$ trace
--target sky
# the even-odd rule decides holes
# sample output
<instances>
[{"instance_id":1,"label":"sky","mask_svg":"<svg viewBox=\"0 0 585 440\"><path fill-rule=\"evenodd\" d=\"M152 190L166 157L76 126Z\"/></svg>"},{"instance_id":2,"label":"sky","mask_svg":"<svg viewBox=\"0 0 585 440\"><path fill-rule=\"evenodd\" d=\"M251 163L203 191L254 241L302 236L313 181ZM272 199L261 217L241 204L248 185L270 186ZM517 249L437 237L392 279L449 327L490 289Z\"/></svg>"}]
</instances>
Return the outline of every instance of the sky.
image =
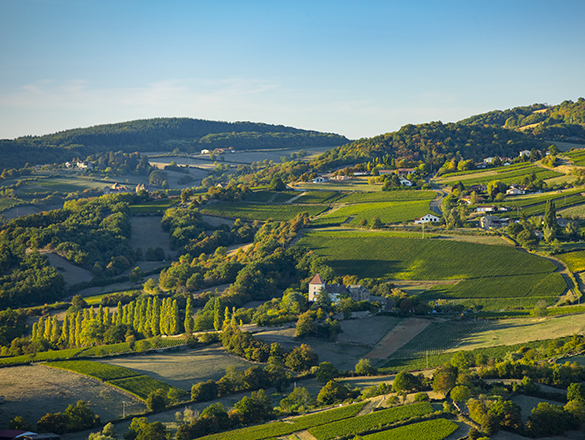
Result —
<instances>
[{"instance_id":1,"label":"sky","mask_svg":"<svg viewBox=\"0 0 585 440\"><path fill-rule=\"evenodd\" d=\"M555 104L585 96L585 3L581 0L542 1L536 0L329 1L311 0L272 1L28 0L0 0L0 139L52 133L72 128L156 117L188 117L211 120L261 122L341 134L354 139L395 131L405 124L435 121L452 122L483 112L536 103Z\"/></svg>"}]
</instances>

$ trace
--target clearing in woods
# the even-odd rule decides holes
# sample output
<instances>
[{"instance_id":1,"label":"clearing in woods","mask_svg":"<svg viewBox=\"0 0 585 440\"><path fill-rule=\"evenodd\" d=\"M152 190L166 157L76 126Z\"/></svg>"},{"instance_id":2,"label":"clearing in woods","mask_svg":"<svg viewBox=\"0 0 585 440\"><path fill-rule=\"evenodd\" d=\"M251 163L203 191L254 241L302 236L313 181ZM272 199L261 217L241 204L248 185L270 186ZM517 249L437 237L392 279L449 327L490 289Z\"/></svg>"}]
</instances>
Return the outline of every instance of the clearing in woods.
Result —
<instances>
[{"instance_id":1,"label":"clearing in woods","mask_svg":"<svg viewBox=\"0 0 585 440\"><path fill-rule=\"evenodd\" d=\"M384 336L380 342L375 346L373 350L368 353L365 357L372 359L385 359L404 345L413 338L424 330L431 322L430 320L417 318L408 318L405 319Z\"/></svg>"},{"instance_id":2,"label":"clearing in woods","mask_svg":"<svg viewBox=\"0 0 585 440\"><path fill-rule=\"evenodd\" d=\"M54 267L58 272L62 274L67 285L71 286L84 281L90 281L94 277L93 273L88 270L82 268L71 263L67 260L56 254L42 250L39 252L47 257L52 267Z\"/></svg>"},{"instance_id":3,"label":"clearing in woods","mask_svg":"<svg viewBox=\"0 0 585 440\"><path fill-rule=\"evenodd\" d=\"M147 409L142 402L103 383L98 380L82 375L36 364L32 366L23 366L0 368L0 390L5 399L0 412L0 426L7 427L12 419L17 416L22 416L33 424L46 414L64 411L69 404L74 404L79 400L85 400L89 407L104 420L109 420L121 417L123 412L122 401L126 401L126 414L138 414Z\"/></svg>"},{"instance_id":4,"label":"clearing in woods","mask_svg":"<svg viewBox=\"0 0 585 440\"><path fill-rule=\"evenodd\" d=\"M163 231L161 225L161 216L155 216L133 217L130 218L132 227L132 232L130 240L130 245L134 250L139 247L142 249L143 253L150 247L155 248L159 247L163 249L166 254L174 255L174 251L170 251L169 234Z\"/></svg>"}]
</instances>

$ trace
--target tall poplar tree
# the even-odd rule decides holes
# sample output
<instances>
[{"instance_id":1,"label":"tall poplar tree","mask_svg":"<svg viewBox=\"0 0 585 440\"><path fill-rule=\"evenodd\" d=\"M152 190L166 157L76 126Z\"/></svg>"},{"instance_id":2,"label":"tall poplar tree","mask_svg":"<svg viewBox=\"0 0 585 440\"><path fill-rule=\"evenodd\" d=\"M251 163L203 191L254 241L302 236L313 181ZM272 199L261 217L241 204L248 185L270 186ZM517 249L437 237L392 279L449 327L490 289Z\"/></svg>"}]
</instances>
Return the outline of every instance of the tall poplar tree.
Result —
<instances>
[{"instance_id":1,"label":"tall poplar tree","mask_svg":"<svg viewBox=\"0 0 585 440\"><path fill-rule=\"evenodd\" d=\"M193 328L193 308L191 302L191 298L189 295L186 302L185 319L184 323L185 331L188 333L192 332Z\"/></svg>"}]
</instances>

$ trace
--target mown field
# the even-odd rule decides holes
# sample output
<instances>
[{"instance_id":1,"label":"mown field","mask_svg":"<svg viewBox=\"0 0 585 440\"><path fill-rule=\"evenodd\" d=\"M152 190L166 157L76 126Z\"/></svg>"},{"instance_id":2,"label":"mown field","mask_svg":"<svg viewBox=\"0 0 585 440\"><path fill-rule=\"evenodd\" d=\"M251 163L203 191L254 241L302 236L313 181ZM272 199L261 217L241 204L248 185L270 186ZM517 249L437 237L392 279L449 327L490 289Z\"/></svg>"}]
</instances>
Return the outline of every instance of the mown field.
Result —
<instances>
[{"instance_id":1,"label":"mown field","mask_svg":"<svg viewBox=\"0 0 585 440\"><path fill-rule=\"evenodd\" d=\"M313 250L327 259L329 263L339 275L356 275L361 278L371 277L376 278L383 277L393 279L459 279L482 278L500 276L512 276L518 274L539 274L552 272L556 269L553 263L537 256L520 252L510 247L444 240L401 238L379 235L368 236L362 233L355 237L350 233L308 231L298 244Z\"/></svg>"},{"instance_id":2,"label":"mown field","mask_svg":"<svg viewBox=\"0 0 585 440\"><path fill-rule=\"evenodd\" d=\"M225 217L264 221L271 219L278 221L286 221L291 219L300 213L307 212L312 216L318 215L326 209L326 205L285 205L265 204L243 203L227 203L209 206L202 209L202 213Z\"/></svg>"},{"instance_id":3,"label":"mown field","mask_svg":"<svg viewBox=\"0 0 585 440\"><path fill-rule=\"evenodd\" d=\"M385 191L370 193L352 193L340 200L340 202L349 204L356 203L388 202L404 201L433 200L437 194L435 191L423 190L401 190L397 191Z\"/></svg>"},{"instance_id":4,"label":"mown field","mask_svg":"<svg viewBox=\"0 0 585 440\"><path fill-rule=\"evenodd\" d=\"M358 226L361 220L365 219L369 224L375 216L379 217L382 223L396 223L409 222L430 212L428 199L419 201L399 202L384 202L352 205L341 208L319 219L313 224L321 226L338 226L347 221L348 217L353 217L350 223L351 226Z\"/></svg>"}]
</instances>

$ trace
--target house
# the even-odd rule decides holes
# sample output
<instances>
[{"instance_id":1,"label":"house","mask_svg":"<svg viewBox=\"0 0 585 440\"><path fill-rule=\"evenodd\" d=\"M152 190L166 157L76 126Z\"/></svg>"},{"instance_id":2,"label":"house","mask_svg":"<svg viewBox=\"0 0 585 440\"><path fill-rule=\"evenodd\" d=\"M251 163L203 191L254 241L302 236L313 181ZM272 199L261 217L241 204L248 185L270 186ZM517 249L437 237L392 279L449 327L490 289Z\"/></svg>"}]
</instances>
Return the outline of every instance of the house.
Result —
<instances>
[{"instance_id":1,"label":"house","mask_svg":"<svg viewBox=\"0 0 585 440\"><path fill-rule=\"evenodd\" d=\"M351 299L357 302L362 301L370 301L370 297L371 297L370 293L368 289L361 285L350 285L346 287L349 292Z\"/></svg>"},{"instance_id":2,"label":"house","mask_svg":"<svg viewBox=\"0 0 585 440\"><path fill-rule=\"evenodd\" d=\"M484 158L483 161L486 164L492 164L493 160L494 162L495 157L486 157L488 158Z\"/></svg>"},{"instance_id":3,"label":"house","mask_svg":"<svg viewBox=\"0 0 585 440\"><path fill-rule=\"evenodd\" d=\"M372 174L368 171L355 171L354 170L353 175L357 177L358 176L368 176Z\"/></svg>"},{"instance_id":4,"label":"house","mask_svg":"<svg viewBox=\"0 0 585 440\"><path fill-rule=\"evenodd\" d=\"M486 163L480 163L476 164L476 169L485 169L487 167Z\"/></svg>"},{"instance_id":5,"label":"house","mask_svg":"<svg viewBox=\"0 0 585 440\"><path fill-rule=\"evenodd\" d=\"M526 193L526 191L518 188L510 188L506 191L506 195L522 195Z\"/></svg>"},{"instance_id":6,"label":"house","mask_svg":"<svg viewBox=\"0 0 585 440\"><path fill-rule=\"evenodd\" d=\"M332 179L340 181L350 180L350 176L348 176L340 174L341 175L334 176Z\"/></svg>"},{"instance_id":7,"label":"house","mask_svg":"<svg viewBox=\"0 0 585 440\"><path fill-rule=\"evenodd\" d=\"M505 227L509 225L510 221L509 218L502 218L495 216L488 215L481 217L480 222L481 228L486 229Z\"/></svg>"},{"instance_id":8,"label":"house","mask_svg":"<svg viewBox=\"0 0 585 440\"><path fill-rule=\"evenodd\" d=\"M400 177L400 185L408 186L409 187L413 186L413 183L409 180L403 177Z\"/></svg>"},{"instance_id":9,"label":"house","mask_svg":"<svg viewBox=\"0 0 585 440\"><path fill-rule=\"evenodd\" d=\"M114 183L111 187L109 186L104 187L103 192L104 190L104 194L115 194L131 192L133 191L125 185L121 185L117 183Z\"/></svg>"},{"instance_id":10,"label":"house","mask_svg":"<svg viewBox=\"0 0 585 440\"><path fill-rule=\"evenodd\" d=\"M400 176L407 176L410 174L414 173L414 169L412 168L400 168L396 170L396 174L397 174Z\"/></svg>"},{"instance_id":11,"label":"house","mask_svg":"<svg viewBox=\"0 0 585 440\"><path fill-rule=\"evenodd\" d=\"M473 204L471 196L466 196L460 199L465 203L469 205ZM485 198L479 196L475 199L477 199L477 203L483 203L485 200Z\"/></svg>"},{"instance_id":12,"label":"house","mask_svg":"<svg viewBox=\"0 0 585 440\"><path fill-rule=\"evenodd\" d=\"M483 184L475 184L477 185L473 185L469 186L468 191L473 192L483 192L487 190L487 186Z\"/></svg>"},{"instance_id":13,"label":"house","mask_svg":"<svg viewBox=\"0 0 585 440\"><path fill-rule=\"evenodd\" d=\"M480 206L476 208L476 212L492 212L497 211L497 207L492 205L488 205L484 206Z\"/></svg>"},{"instance_id":14,"label":"house","mask_svg":"<svg viewBox=\"0 0 585 440\"><path fill-rule=\"evenodd\" d=\"M392 174L396 171L392 170L389 170L383 169L385 170L379 170L379 174L381 175L385 175Z\"/></svg>"},{"instance_id":15,"label":"house","mask_svg":"<svg viewBox=\"0 0 585 440\"><path fill-rule=\"evenodd\" d=\"M527 150L522 150L521 152L520 150L519 157L524 157L522 156L529 157L531 152L532 151Z\"/></svg>"},{"instance_id":16,"label":"house","mask_svg":"<svg viewBox=\"0 0 585 440\"><path fill-rule=\"evenodd\" d=\"M315 301L320 291L323 289L328 293L333 303L337 302L341 299L342 295L347 296L356 301L370 301L370 292L364 286L358 285L354 285L344 286L340 284L326 284L321 277L320 274L316 274L309 283L309 288L308 301Z\"/></svg>"},{"instance_id":17,"label":"house","mask_svg":"<svg viewBox=\"0 0 585 440\"><path fill-rule=\"evenodd\" d=\"M81 169L85 169L92 170L93 168L93 167L90 162L84 161L78 161L77 163L77 167Z\"/></svg>"},{"instance_id":18,"label":"house","mask_svg":"<svg viewBox=\"0 0 585 440\"><path fill-rule=\"evenodd\" d=\"M202 156L204 154L210 154L210 150L206 149L202 149L201 152Z\"/></svg>"},{"instance_id":19,"label":"house","mask_svg":"<svg viewBox=\"0 0 585 440\"><path fill-rule=\"evenodd\" d=\"M432 214L428 214L420 218L416 218L414 221L415 224L419 224L431 222L438 222L440 221L440 217L437 216Z\"/></svg>"},{"instance_id":20,"label":"house","mask_svg":"<svg viewBox=\"0 0 585 440\"><path fill-rule=\"evenodd\" d=\"M328 181L328 179L324 177L320 176L312 180L313 183L324 183Z\"/></svg>"}]
</instances>

